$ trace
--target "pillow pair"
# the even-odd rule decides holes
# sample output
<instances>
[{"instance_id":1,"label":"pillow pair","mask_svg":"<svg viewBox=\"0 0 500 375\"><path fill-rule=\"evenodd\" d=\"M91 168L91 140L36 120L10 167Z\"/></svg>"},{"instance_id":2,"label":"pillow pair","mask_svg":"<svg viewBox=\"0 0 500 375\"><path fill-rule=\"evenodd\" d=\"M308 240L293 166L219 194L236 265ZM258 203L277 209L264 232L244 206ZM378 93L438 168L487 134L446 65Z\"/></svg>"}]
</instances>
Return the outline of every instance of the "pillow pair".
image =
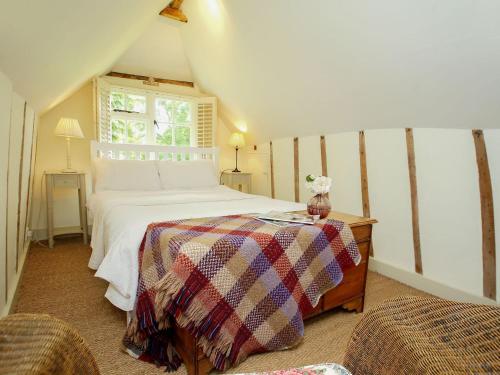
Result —
<instances>
[{"instance_id":1,"label":"pillow pair","mask_svg":"<svg viewBox=\"0 0 500 375\"><path fill-rule=\"evenodd\" d=\"M167 190L190 188L212 187L218 185L213 160L179 161L152 161L97 159L94 162L95 184L95 191L116 190L142 191Z\"/></svg>"}]
</instances>

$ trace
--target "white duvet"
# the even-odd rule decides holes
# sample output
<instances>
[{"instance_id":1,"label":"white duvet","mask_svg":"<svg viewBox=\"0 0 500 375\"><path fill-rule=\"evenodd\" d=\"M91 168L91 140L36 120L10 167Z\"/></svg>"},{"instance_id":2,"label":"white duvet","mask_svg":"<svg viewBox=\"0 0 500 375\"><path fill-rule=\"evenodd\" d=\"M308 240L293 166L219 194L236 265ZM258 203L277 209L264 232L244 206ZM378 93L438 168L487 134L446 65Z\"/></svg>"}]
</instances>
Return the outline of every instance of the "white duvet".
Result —
<instances>
[{"instance_id":1,"label":"white duvet","mask_svg":"<svg viewBox=\"0 0 500 375\"><path fill-rule=\"evenodd\" d=\"M297 203L271 199L266 197L241 193L223 186L194 190L130 191L106 191L93 194L89 200L88 206L94 216L91 242L92 252L88 267L97 270L95 275L109 282L105 296L112 304L125 311L131 311L134 306L138 277L138 250L148 224L155 222L192 218L220 216L224 215L250 213L263 213L273 210L281 211L304 210L306 205Z\"/></svg>"}]
</instances>

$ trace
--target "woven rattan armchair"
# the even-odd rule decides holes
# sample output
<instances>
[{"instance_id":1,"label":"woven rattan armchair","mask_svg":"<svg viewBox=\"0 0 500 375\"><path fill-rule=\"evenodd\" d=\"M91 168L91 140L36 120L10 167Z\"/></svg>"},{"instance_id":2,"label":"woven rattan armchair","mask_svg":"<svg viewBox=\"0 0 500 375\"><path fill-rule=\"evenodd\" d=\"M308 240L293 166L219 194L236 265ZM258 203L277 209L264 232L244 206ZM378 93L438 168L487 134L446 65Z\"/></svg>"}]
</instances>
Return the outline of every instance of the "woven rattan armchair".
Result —
<instances>
[{"instance_id":1,"label":"woven rattan armchair","mask_svg":"<svg viewBox=\"0 0 500 375\"><path fill-rule=\"evenodd\" d=\"M14 314L0 320L0 374L81 374L98 375L99 371L95 361L85 342L75 330L66 323L49 315L33 314Z\"/></svg>"},{"instance_id":2,"label":"woven rattan armchair","mask_svg":"<svg viewBox=\"0 0 500 375\"><path fill-rule=\"evenodd\" d=\"M366 313L355 328L350 340L343 365L355 375L388 374L500 374L500 307L465 303L460 303L433 298L412 297L408 296L389 300Z\"/></svg>"}]
</instances>

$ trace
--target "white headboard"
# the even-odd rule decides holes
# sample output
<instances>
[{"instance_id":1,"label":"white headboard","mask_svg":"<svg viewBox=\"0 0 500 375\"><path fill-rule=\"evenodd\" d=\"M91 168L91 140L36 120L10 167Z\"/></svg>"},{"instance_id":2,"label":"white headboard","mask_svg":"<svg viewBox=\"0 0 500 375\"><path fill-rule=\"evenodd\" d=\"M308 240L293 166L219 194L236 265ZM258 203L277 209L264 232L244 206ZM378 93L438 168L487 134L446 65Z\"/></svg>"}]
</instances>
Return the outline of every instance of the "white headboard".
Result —
<instances>
[{"instance_id":1,"label":"white headboard","mask_svg":"<svg viewBox=\"0 0 500 375\"><path fill-rule=\"evenodd\" d=\"M105 158L108 159L133 160L171 160L176 161L208 159L212 159L214 163L216 170L218 170L219 149L215 147L211 148L186 147L180 146L145 145L133 144L123 144L101 143L94 140L91 143L91 159Z\"/></svg>"}]
</instances>

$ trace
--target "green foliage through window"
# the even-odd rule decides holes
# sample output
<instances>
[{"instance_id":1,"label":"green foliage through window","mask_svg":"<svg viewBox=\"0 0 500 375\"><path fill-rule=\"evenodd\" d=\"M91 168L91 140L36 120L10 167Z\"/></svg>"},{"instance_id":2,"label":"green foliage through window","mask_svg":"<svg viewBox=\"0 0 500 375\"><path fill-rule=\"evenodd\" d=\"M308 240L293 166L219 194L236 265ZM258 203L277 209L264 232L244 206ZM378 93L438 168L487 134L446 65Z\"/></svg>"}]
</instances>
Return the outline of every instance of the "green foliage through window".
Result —
<instances>
[{"instance_id":1,"label":"green foliage through window","mask_svg":"<svg viewBox=\"0 0 500 375\"><path fill-rule=\"evenodd\" d=\"M112 143L151 144L186 146L191 146L191 137L195 135L192 129L192 104L186 101L164 97L154 96L151 101L148 101L149 94L135 94L117 90L110 93L111 122ZM155 108L148 108L151 104Z\"/></svg>"}]
</instances>

